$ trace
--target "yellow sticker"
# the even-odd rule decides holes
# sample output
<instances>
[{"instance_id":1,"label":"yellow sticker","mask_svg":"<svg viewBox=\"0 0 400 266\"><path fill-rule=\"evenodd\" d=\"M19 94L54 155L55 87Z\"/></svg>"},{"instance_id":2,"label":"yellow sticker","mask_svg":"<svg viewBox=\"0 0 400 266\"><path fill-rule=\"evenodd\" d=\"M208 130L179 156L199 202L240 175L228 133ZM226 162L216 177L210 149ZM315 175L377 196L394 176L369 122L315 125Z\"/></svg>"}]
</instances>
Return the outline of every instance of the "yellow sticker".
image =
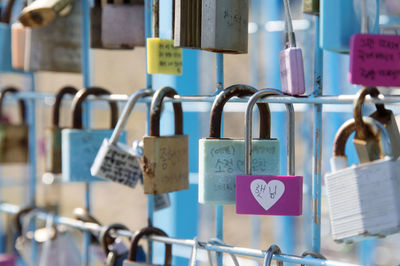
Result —
<instances>
[{"instance_id":1,"label":"yellow sticker","mask_svg":"<svg viewBox=\"0 0 400 266\"><path fill-rule=\"evenodd\" d=\"M169 40L157 38L147 38L147 72L150 74L165 74L182 75L182 49L174 47L174 40Z\"/></svg>"}]
</instances>

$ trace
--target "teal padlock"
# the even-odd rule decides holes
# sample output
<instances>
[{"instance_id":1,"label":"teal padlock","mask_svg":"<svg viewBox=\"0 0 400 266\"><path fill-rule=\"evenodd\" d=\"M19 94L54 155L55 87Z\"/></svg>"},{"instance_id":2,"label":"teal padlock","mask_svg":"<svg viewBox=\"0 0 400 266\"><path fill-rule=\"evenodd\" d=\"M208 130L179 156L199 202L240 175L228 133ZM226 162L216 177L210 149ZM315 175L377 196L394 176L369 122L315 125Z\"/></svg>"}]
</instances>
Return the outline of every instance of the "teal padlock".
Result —
<instances>
[{"instance_id":1,"label":"teal padlock","mask_svg":"<svg viewBox=\"0 0 400 266\"><path fill-rule=\"evenodd\" d=\"M235 204L236 200L236 176L245 174L245 170L244 159L245 155L244 151L245 145L244 139L239 139L221 138L221 118L224 105L231 98L235 96L239 97L250 96L256 92L256 89L245 85L233 85L220 93L215 99L212 107L210 121L210 132L208 138L203 138L199 140L199 202L205 204L223 205L228 204ZM260 113L260 139L255 139L252 143L253 150L252 157L252 170L254 175L279 175L280 169L280 144L279 140L270 138L270 112L267 104L263 103L257 103Z\"/></svg>"},{"instance_id":2,"label":"teal padlock","mask_svg":"<svg viewBox=\"0 0 400 266\"><path fill-rule=\"evenodd\" d=\"M72 128L62 130L62 179L66 182L81 182L104 181L104 179L92 176L90 172L91 166L102 143L104 138L110 138L113 132L113 130L118 120L118 107L116 102L109 102L111 113L111 129L83 129L82 114L82 105L88 96L92 95L97 96L110 95L110 92L104 89L95 87L96 88L85 89L79 90L75 96L72 103L73 119ZM126 134L124 131L118 142L126 143Z\"/></svg>"}]
</instances>

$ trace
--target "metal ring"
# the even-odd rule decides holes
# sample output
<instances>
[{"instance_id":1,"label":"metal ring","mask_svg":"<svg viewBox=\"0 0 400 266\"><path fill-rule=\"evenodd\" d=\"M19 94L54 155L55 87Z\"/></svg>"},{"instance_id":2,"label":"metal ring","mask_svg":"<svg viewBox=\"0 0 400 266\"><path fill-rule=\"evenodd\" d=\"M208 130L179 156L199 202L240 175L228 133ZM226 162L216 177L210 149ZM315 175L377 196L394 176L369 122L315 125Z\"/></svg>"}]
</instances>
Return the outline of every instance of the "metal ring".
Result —
<instances>
[{"instance_id":1,"label":"metal ring","mask_svg":"<svg viewBox=\"0 0 400 266\"><path fill-rule=\"evenodd\" d=\"M271 245L267 251L267 253L264 260L264 266L270 266L271 264L273 255L276 254L280 255L281 254L281 250L278 245L273 244L275 245ZM283 266L283 262L282 261L278 261L277 263L279 266Z\"/></svg>"}]
</instances>

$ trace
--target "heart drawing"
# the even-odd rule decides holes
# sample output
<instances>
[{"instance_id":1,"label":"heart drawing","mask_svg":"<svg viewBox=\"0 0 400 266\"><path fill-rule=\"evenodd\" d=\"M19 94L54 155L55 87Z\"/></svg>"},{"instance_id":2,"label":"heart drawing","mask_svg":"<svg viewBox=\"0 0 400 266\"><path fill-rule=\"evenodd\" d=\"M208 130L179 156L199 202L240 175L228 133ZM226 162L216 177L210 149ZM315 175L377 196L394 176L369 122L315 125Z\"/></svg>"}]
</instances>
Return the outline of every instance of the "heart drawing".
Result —
<instances>
[{"instance_id":1,"label":"heart drawing","mask_svg":"<svg viewBox=\"0 0 400 266\"><path fill-rule=\"evenodd\" d=\"M282 196L283 195L285 190L285 186L284 183L278 180L273 180L268 183L261 179L257 179L252 181L250 187L252 194L257 201L266 211L270 209Z\"/></svg>"}]
</instances>

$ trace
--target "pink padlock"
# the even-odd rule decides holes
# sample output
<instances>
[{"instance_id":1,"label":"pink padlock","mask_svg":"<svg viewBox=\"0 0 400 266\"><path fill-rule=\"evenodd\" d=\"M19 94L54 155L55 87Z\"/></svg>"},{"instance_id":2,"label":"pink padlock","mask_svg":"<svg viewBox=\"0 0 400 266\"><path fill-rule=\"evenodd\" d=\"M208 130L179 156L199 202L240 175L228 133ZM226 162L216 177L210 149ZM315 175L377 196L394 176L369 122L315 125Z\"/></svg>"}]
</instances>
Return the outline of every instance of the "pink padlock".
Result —
<instances>
[{"instance_id":1,"label":"pink padlock","mask_svg":"<svg viewBox=\"0 0 400 266\"><path fill-rule=\"evenodd\" d=\"M274 95L284 95L281 91L274 89L265 89L259 91L251 97L246 108L245 123L245 171L246 175L240 175L236 176L236 213L241 214L264 215L274 215L297 216L302 214L303 176L295 176L295 167L294 112L292 104L286 104L287 114L287 134L288 176L264 175L251 176L251 161L252 147L251 143L252 135L252 116L253 108L258 99Z\"/></svg>"},{"instance_id":2,"label":"pink padlock","mask_svg":"<svg viewBox=\"0 0 400 266\"><path fill-rule=\"evenodd\" d=\"M16 266L17 259L15 255L9 254L0 254L0 265L3 266Z\"/></svg>"},{"instance_id":3,"label":"pink padlock","mask_svg":"<svg viewBox=\"0 0 400 266\"><path fill-rule=\"evenodd\" d=\"M26 37L27 31L30 29L25 28L21 23L17 22L12 25L11 32L11 40L12 44L11 48L12 54L12 67L16 69L23 70L24 70L25 52L26 41Z\"/></svg>"}]
</instances>

